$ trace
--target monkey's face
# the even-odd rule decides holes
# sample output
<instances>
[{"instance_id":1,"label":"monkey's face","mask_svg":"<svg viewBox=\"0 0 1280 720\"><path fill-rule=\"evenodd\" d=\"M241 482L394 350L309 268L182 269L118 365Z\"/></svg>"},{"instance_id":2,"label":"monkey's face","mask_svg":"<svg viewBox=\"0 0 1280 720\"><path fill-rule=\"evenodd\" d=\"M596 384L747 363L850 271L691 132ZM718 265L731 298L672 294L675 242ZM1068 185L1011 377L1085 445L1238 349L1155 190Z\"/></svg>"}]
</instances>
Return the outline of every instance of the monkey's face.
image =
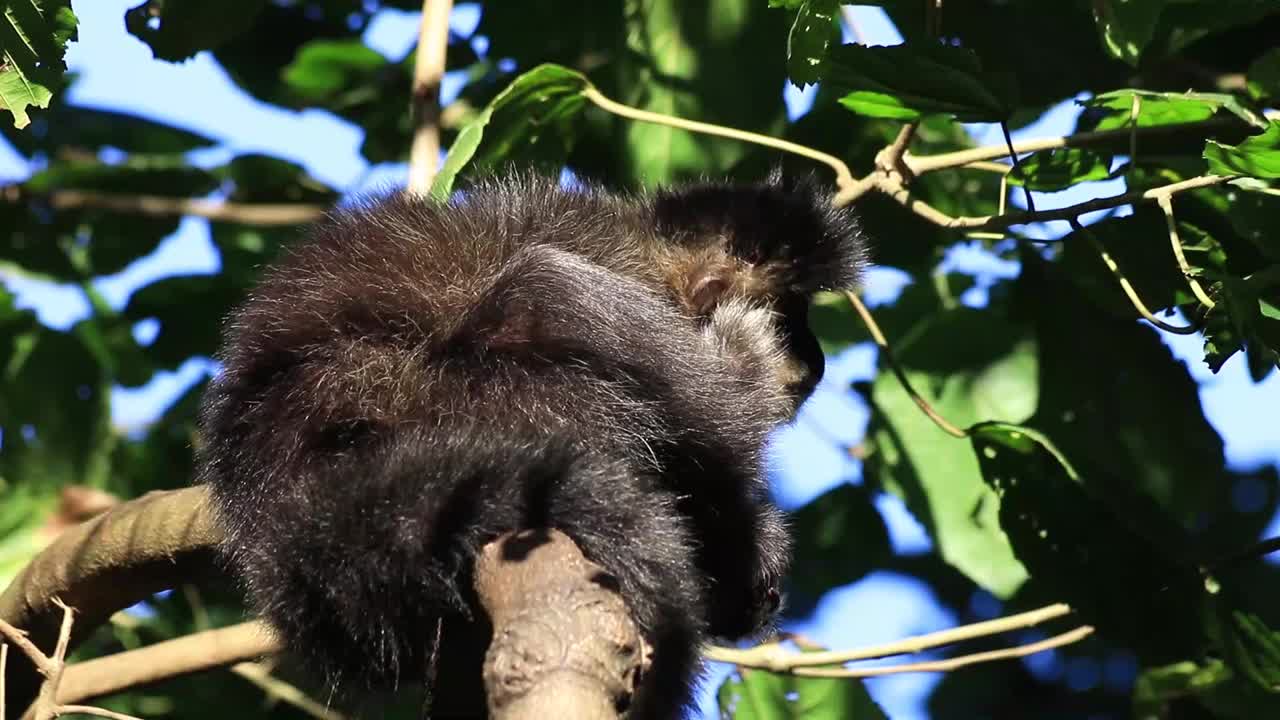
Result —
<instances>
[{"instance_id":1,"label":"monkey's face","mask_svg":"<svg viewBox=\"0 0 1280 720\"><path fill-rule=\"evenodd\" d=\"M820 346L809 325L809 300L807 296L797 295L783 299L779 304L780 319L779 326L779 335L786 357L783 385L787 392L794 400L797 409L812 393L824 375L825 367L825 358Z\"/></svg>"}]
</instances>

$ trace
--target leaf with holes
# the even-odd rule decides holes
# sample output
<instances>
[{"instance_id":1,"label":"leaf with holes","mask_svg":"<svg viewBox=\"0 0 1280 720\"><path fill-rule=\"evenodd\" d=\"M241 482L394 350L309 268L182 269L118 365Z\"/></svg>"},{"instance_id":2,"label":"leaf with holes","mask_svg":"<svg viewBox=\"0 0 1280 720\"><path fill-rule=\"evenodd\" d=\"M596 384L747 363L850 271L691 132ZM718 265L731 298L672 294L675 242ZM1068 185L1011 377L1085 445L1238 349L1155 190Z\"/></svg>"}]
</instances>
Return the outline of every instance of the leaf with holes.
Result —
<instances>
[{"instance_id":1,"label":"leaf with holes","mask_svg":"<svg viewBox=\"0 0 1280 720\"><path fill-rule=\"evenodd\" d=\"M1077 471L1045 436L1026 427L986 422L971 429L971 443L985 480L1000 496L999 524L1007 533L1017 555L1041 586L1076 609L1087 621L1096 624L1114 642L1131 643L1142 652L1188 656L1203 646L1198 612L1211 599L1193 565L1183 563L1170 556L1166 549L1134 531L1127 522L1087 492Z\"/></svg>"},{"instance_id":2,"label":"leaf with holes","mask_svg":"<svg viewBox=\"0 0 1280 720\"><path fill-rule=\"evenodd\" d=\"M839 42L840 35L836 17L840 5L834 0L807 0L799 8L788 37L787 53L788 73L792 82L801 87L818 82L822 77L822 67L831 44Z\"/></svg>"}]
</instances>

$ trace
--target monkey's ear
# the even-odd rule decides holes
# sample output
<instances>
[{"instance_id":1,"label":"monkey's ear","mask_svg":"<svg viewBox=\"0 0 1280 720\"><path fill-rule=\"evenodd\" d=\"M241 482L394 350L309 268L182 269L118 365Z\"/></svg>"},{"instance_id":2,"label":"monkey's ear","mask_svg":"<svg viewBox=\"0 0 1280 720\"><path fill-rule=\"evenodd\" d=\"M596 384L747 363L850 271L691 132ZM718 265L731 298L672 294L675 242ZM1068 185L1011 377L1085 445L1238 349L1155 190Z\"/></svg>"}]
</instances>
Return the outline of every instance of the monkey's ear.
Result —
<instances>
[{"instance_id":1,"label":"monkey's ear","mask_svg":"<svg viewBox=\"0 0 1280 720\"><path fill-rule=\"evenodd\" d=\"M686 301L691 312L698 317L709 317L712 312L730 288L731 282L728 271L724 269L704 266L692 272L686 287Z\"/></svg>"}]
</instances>

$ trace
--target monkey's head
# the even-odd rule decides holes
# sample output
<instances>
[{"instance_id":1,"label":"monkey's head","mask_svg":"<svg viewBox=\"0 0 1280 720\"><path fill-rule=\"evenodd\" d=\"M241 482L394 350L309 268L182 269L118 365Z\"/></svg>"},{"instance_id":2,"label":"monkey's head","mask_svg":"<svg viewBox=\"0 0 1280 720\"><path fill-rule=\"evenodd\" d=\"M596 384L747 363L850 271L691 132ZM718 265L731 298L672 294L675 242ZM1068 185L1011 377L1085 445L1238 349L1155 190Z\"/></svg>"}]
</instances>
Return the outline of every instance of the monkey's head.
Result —
<instances>
[{"instance_id":1,"label":"monkey's head","mask_svg":"<svg viewBox=\"0 0 1280 720\"><path fill-rule=\"evenodd\" d=\"M663 239L661 264L680 304L695 317L706 318L722 301L736 296L771 307L778 314L777 333L790 361L783 382L798 403L807 398L824 374L823 354L808 324L809 301L817 291L851 289L857 285L867 261L867 244L851 211L833 206L832 196L813 177L789 178L776 169L765 182L749 185L703 184L658 192L653 201L657 234Z\"/></svg>"}]
</instances>

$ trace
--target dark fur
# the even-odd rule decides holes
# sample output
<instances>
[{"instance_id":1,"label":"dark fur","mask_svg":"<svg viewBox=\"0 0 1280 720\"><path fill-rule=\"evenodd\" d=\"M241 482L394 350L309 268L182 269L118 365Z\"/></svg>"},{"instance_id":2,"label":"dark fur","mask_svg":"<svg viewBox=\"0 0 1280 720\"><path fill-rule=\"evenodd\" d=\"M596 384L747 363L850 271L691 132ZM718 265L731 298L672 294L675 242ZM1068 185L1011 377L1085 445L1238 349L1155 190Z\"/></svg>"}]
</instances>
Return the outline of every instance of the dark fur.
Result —
<instances>
[{"instance_id":1,"label":"dark fur","mask_svg":"<svg viewBox=\"0 0 1280 720\"><path fill-rule=\"evenodd\" d=\"M228 535L226 549L254 604L289 645L341 689L384 690L424 678L438 618L444 619L440 666L479 678L478 652L458 661L484 620L471 595L471 561L480 546L505 530L558 527L615 578L639 625L656 645L655 669L640 694L636 717L676 716L688 698L699 643L709 634L736 638L757 631L771 618L788 560L788 538L780 513L769 503L760 464L765 434L789 417L821 373L821 355L804 323L804 307L814 290L852 286L864 259L861 240L847 214L834 210L816 187L771 182L743 187L709 185L633 199L522 176L481 182L442 207L398 196L336 212L272 270L229 325L220 374L205 398L203 480L211 485ZM437 713L458 706L441 681Z\"/></svg>"}]
</instances>

